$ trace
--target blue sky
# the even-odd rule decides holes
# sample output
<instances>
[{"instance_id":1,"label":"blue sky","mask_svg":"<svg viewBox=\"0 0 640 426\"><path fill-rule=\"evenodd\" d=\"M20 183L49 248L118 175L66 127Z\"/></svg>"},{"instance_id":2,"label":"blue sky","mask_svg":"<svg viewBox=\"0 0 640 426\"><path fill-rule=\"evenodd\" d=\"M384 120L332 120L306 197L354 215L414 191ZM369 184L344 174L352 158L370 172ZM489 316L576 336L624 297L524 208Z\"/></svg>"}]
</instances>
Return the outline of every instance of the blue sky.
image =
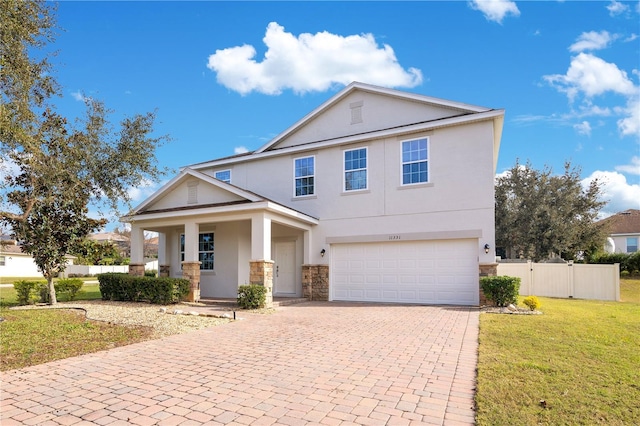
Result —
<instances>
[{"instance_id":1,"label":"blue sky","mask_svg":"<svg viewBox=\"0 0 640 426\"><path fill-rule=\"evenodd\" d=\"M560 174L565 160L581 168L585 182L597 176L606 181L607 214L640 206L640 10L638 2L599 1L365 2L61 2L56 16L63 30L56 39L56 76L63 89L63 98L56 100L59 111L72 117L82 113L82 95L99 98L115 111L113 118L158 109L157 134L168 134L174 139L157 151L160 163L176 172L182 166L257 149L354 80L471 104L507 110L497 173L528 160L539 170L547 164ZM155 184L132 190L135 206L160 186Z\"/></svg>"}]
</instances>

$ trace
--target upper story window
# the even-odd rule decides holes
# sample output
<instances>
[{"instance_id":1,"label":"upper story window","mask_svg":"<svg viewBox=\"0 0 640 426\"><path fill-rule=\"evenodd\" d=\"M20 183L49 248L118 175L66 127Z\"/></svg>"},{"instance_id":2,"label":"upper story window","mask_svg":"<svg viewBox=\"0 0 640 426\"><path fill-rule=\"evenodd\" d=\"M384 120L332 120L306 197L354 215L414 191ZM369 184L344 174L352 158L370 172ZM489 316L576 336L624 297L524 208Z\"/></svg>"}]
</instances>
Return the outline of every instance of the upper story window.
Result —
<instances>
[{"instance_id":1,"label":"upper story window","mask_svg":"<svg viewBox=\"0 0 640 426\"><path fill-rule=\"evenodd\" d=\"M344 151L344 191L360 190L367 189L367 148L361 148L357 149Z\"/></svg>"},{"instance_id":2,"label":"upper story window","mask_svg":"<svg viewBox=\"0 0 640 426\"><path fill-rule=\"evenodd\" d=\"M634 253L638 251L638 238L636 237L630 237L626 239L626 249L627 253Z\"/></svg>"},{"instance_id":3,"label":"upper story window","mask_svg":"<svg viewBox=\"0 0 640 426\"><path fill-rule=\"evenodd\" d=\"M295 197L303 196L315 195L315 156L309 156L311 157L298 158L294 160Z\"/></svg>"},{"instance_id":4,"label":"upper story window","mask_svg":"<svg viewBox=\"0 0 640 426\"><path fill-rule=\"evenodd\" d=\"M424 183L428 182L428 151L427 149L428 141L425 137L421 139L411 140L402 142L402 184L405 185L419 183Z\"/></svg>"},{"instance_id":5,"label":"upper story window","mask_svg":"<svg viewBox=\"0 0 640 426\"><path fill-rule=\"evenodd\" d=\"M221 170L223 171L219 171L215 172L215 178L224 182L229 183L231 182L231 170Z\"/></svg>"},{"instance_id":6,"label":"upper story window","mask_svg":"<svg viewBox=\"0 0 640 426\"><path fill-rule=\"evenodd\" d=\"M198 253L199 251L198 260L201 262L200 267L201 270L214 270L214 233L200 233L198 241ZM184 261L185 257L184 253L185 251L185 238L184 234L180 234L180 251L181 261Z\"/></svg>"}]
</instances>

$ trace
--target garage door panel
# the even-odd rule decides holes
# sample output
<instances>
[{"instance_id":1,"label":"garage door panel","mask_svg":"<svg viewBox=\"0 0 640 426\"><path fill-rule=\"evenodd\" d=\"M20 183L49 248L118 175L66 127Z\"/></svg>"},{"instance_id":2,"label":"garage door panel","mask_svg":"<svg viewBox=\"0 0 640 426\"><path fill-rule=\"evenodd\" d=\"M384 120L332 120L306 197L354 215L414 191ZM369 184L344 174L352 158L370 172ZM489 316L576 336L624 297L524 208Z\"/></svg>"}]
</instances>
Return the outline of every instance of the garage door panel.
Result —
<instances>
[{"instance_id":1,"label":"garage door panel","mask_svg":"<svg viewBox=\"0 0 640 426\"><path fill-rule=\"evenodd\" d=\"M333 300L369 301L432 304L455 304L478 305L478 283L477 240L451 240L449 241L429 241L339 244L332 245L331 283Z\"/></svg>"}]
</instances>

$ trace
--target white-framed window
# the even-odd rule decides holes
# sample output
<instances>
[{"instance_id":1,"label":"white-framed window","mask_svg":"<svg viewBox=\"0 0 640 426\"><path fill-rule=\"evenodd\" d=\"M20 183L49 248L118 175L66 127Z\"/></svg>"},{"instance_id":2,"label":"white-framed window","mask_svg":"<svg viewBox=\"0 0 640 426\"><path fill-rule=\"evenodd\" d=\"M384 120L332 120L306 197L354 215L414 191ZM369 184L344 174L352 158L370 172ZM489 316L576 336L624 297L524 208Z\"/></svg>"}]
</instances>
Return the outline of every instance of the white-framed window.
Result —
<instances>
[{"instance_id":1,"label":"white-framed window","mask_svg":"<svg viewBox=\"0 0 640 426\"><path fill-rule=\"evenodd\" d=\"M629 237L627 238L626 239L626 249L627 253L634 253L638 251L638 237Z\"/></svg>"},{"instance_id":2,"label":"white-framed window","mask_svg":"<svg viewBox=\"0 0 640 426\"><path fill-rule=\"evenodd\" d=\"M402 171L402 185L407 185L419 183L424 183L428 182L428 138L421 138L413 140L402 141L401 146L402 163L401 167Z\"/></svg>"},{"instance_id":3,"label":"white-framed window","mask_svg":"<svg viewBox=\"0 0 640 426\"><path fill-rule=\"evenodd\" d=\"M227 183L231 183L231 170L229 169L227 170L223 170L215 172L214 177L217 179Z\"/></svg>"},{"instance_id":4,"label":"white-framed window","mask_svg":"<svg viewBox=\"0 0 640 426\"><path fill-rule=\"evenodd\" d=\"M315 194L315 157L313 156L298 158L294 159L294 196L297 197L313 195Z\"/></svg>"},{"instance_id":5,"label":"white-framed window","mask_svg":"<svg viewBox=\"0 0 640 426\"><path fill-rule=\"evenodd\" d=\"M200 233L198 241L198 252L199 250L198 260L201 262L200 267L201 270L214 270L214 233L209 232L207 233ZM180 234L180 249L181 263L185 258L185 238L184 234Z\"/></svg>"},{"instance_id":6,"label":"white-framed window","mask_svg":"<svg viewBox=\"0 0 640 426\"><path fill-rule=\"evenodd\" d=\"M344 185L343 190L346 191L362 190L367 189L368 185L367 170L367 163L368 149L366 148L361 148L344 151Z\"/></svg>"}]
</instances>

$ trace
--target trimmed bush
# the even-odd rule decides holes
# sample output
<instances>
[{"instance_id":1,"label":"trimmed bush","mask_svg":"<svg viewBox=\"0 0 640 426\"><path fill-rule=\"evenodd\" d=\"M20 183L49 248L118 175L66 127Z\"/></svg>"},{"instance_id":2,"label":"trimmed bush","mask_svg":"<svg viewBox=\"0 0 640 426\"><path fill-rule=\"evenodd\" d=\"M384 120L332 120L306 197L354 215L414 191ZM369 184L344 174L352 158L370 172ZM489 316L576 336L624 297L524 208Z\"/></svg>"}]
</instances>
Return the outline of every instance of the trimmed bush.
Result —
<instances>
[{"instance_id":1,"label":"trimmed bush","mask_svg":"<svg viewBox=\"0 0 640 426\"><path fill-rule=\"evenodd\" d=\"M523 299L523 304L527 306L531 311L534 311L539 308L540 304L539 299L535 296L528 296Z\"/></svg>"},{"instance_id":2,"label":"trimmed bush","mask_svg":"<svg viewBox=\"0 0 640 426\"><path fill-rule=\"evenodd\" d=\"M634 275L640 273L640 252L633 253L601 253L593 256L588 262L592 264L611 264L620 263L620 273L626 272L631 275Z\"/></svg>"},{"instance_id":3,"label":"trimmed bush","mask_svg":"<svg viewBox=\"0 0 640 426\"><path fill-rule=\"evenodd\" d=\"M497 306L502 307L512 304L517 304L521 279L517 277L501 276L488 276L480 278L480 285L485 297L495 303Z\"/></svg>"},{"instance_id":4,"label":"trimmed bush","mask_svg":"<svg viewBox=\"0 0 640 426\"><path fill-rule=\"evenodd\" d=\"M145 270L144 275L146 277L156 277L157 275L157 270Z\"/></svg>"},{"instance_id":5,"label":"trimmed bush","mask_svg":"<svg viewBox=\"0 0 640 426\"><path fill-rule=\"evenodd\" d=\"M264 307L266 299L266 287L259 285L243 285L238 287L237 305L243 309L256 309Z\"/></svg>"},{"instance_id":6,"label":"trimmed bush","mask_svg":"<svg viewBox=\"0 0 640 426\"><path fill-rule=\"evenodd\" d=\"M131 301L136 302L147 301L154 304L166 304L177 303L189 294L189 288L190 284L189 280L176 278L164 277L140 277L122 273L106 273L98 275L99 286L103 300L124 301Z\"/></svg>"},{"instance_id":7,"label":"trimmed bush","mask_svg":"<svg viewBox=\"0 0 640 426\"><path fill-rule=\"evenodd\" d=\"M13 285L16 292L16 296L18 304L21 305L35 304L41 300L41 288L43 285L46 290L46 281L30 281L23 280L19 281L15 281Z\"/></svg>"}]
</instances>

